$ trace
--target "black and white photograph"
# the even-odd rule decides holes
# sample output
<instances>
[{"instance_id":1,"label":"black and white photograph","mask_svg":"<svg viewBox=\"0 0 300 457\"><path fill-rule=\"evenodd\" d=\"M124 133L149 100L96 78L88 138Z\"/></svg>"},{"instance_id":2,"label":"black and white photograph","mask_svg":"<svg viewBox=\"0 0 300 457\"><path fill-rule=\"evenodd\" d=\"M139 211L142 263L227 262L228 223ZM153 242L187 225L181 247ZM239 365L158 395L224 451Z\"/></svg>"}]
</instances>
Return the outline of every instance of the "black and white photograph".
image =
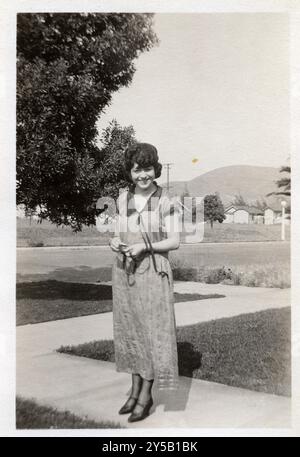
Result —
<instances>
[{"instance_id":1,"label":"black and white photograph","mask_svg":"<svg viewBox=\"0 0 300 457\"><path fill-rule=\"evenodd\" d=\"M300 339L292 297L291 262L296 191L291 176L295 165L292 120L292 31L295 20L288 8L231 10L217 10L151 8L150 1L142 7L99 9L86 2L81 9L27 7L25 1L15 13L15 81L14 91L15 123L11 184L15 195L7 203L16 231L5 236L13 236L14 267L7 304L13 320L14 350L8 349L15 372L15 384L8 397L15 400L13 435L64 433L106 434L161 433L168 429L178 434L209 429L216 435L230 429L238 434L247 429L250 434L295 434L295 402L297 395L293 368L300 355ZM8 259L3 259L3 284L8 276Z\"/></svg>"}]
</instances>

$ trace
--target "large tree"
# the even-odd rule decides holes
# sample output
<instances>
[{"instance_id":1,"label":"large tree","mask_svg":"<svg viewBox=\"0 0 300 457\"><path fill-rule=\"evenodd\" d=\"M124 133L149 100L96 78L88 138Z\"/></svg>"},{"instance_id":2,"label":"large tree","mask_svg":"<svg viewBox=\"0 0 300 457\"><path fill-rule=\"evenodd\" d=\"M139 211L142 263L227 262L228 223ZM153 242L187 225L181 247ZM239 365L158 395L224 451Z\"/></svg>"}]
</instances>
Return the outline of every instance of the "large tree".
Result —
<instances>
[{"instance_id":1,"label":"large tree","mask_svg":"<svg viewBox=\"0 0 300 457\"><path fill-rule=\"evenodd\" d=\"M41 209L40 218L47 218L58 224L70 224L75 230L80 229L82 224L94 224L94 213L88 210L92 202L110 189L113 194L111 174L115 176L114 186L119 178L122 182L119 171L108 170L109 159L113 169L115 162L109 155L116 152L108 149L108 142L101 151L97 145L97 132L96 123L104 109L108 106L115 91L130 84L135 71L134 61L142 52L147 51L158 42L152 28L153 14L49 14L18 14L17 25L17 203L24 205L27 210ZM109 177L108 185L103 177Z\"/></svg>"}]
</instances>

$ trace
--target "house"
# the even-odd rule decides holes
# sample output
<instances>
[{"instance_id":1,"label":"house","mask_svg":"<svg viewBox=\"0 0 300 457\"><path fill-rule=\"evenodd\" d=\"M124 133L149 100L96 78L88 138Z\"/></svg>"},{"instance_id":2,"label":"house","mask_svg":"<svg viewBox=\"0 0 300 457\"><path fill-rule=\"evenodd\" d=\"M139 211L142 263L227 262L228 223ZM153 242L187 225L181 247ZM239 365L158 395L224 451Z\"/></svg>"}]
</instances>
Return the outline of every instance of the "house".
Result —
<instances>
[{"instance_id":1,"label":"house","mask_svg":"<svg viewBox=\"0 0 300 457\"><path fill-rule=\"evenodd\" d=\"M18 204L16 208L16 217L20 219L25 219L36 220L34 221L40 220L40 218L39 214L40 214L42 209L44 209L39 205L37 206L35 211L26 211L25 206L24 204Z\"/></svg>"},{"instance_id":2,"label":"house","mask_svg":"<svg viewBox=\"0 0 300 457\"><path fill-rule=\"evenodd\" d=\"M275 203L271 205L270 205L266 208L264 212L264 216L265 224L268 225L274 224L278 224L282 222L282 208L280 203ZM285 222L286 224L290 224L289 217L286 213Z\"/></svg>"},{"instance_id":3,"label":"house","mask_svg":"<svg viewBox=\"0 0 300 457\"><path fill-rule=\"evenodd\" d=\"M254 206L231 205L225 209L225 219L222 223L229 223L250 224L260 224L264 223L264 212L260 209Z\"/></svg>"}]
</instances>

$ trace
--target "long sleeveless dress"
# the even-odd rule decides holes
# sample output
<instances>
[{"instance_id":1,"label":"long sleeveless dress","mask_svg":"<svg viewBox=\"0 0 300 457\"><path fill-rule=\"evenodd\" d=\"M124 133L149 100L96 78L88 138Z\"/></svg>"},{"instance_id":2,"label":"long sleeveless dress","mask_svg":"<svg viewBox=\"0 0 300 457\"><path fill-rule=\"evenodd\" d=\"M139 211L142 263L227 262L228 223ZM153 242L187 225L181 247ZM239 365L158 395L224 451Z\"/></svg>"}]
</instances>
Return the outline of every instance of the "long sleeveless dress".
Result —
<instances>
[{"instance_id":1,"label":"long sleeveless dress","mask_svg":"<svg viewBox=\"0 0 300 457\"><path fill-rule=\"evenodd\" d=\"M113 308L113 325L116 372L138 373L144 378L148 380L154 379L157 389L178 389L178 361L173 291L173 279L167 251L163 253L154 253L154 258L148 253L144 254L137 262L135 272L126 267L124 254L117 253L113 263L112 274ZM139 213L134 205L134 189L126 191L120 195L118 203L118 228L116 232L125 244L144 243L142 231L147 232L151 242L161 241L167 237L164 219L167 215L172 214L176 217L180 215L180 208L172 202L165 190L154 182L157 188L148 200L144 209Z\"/></svg>"}]
</instances>

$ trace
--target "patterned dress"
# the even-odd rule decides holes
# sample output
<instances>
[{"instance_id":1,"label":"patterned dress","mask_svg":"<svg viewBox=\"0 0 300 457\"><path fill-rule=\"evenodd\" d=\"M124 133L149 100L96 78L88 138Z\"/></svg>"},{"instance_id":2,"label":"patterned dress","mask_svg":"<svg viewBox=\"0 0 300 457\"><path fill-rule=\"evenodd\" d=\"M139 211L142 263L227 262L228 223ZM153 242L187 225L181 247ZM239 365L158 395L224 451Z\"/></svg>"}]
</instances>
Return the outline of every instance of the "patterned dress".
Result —
<instances>
[{"instance_id":1,"label":"patterned dress","mask_svg":"<svg viewBox=\"0 0 300 457\"><path fill-rule=\"evenodd\" d=\"M158 389L178 389L178 365L175 316L174 312L173 281L172 272L168 258L168 252L163 253L144 254L137 260L134 270L126 262L123 254L117 253L113 265L112 275L113 305L113 323L116 372L138 373L144 378L149 380L154 379ZM179 207L172 202L164 189L157 185L155 181L156 189L147 202L143 210L139 213L134 205L134 189L121 193L118 203L118 228L116 232L123 242L129 245L135 243L144 243L144 236L146 231L152 243L167 238L166 226L164 218L172 213L176 218L180 213Z\"/></svg>"}]
</instances>

